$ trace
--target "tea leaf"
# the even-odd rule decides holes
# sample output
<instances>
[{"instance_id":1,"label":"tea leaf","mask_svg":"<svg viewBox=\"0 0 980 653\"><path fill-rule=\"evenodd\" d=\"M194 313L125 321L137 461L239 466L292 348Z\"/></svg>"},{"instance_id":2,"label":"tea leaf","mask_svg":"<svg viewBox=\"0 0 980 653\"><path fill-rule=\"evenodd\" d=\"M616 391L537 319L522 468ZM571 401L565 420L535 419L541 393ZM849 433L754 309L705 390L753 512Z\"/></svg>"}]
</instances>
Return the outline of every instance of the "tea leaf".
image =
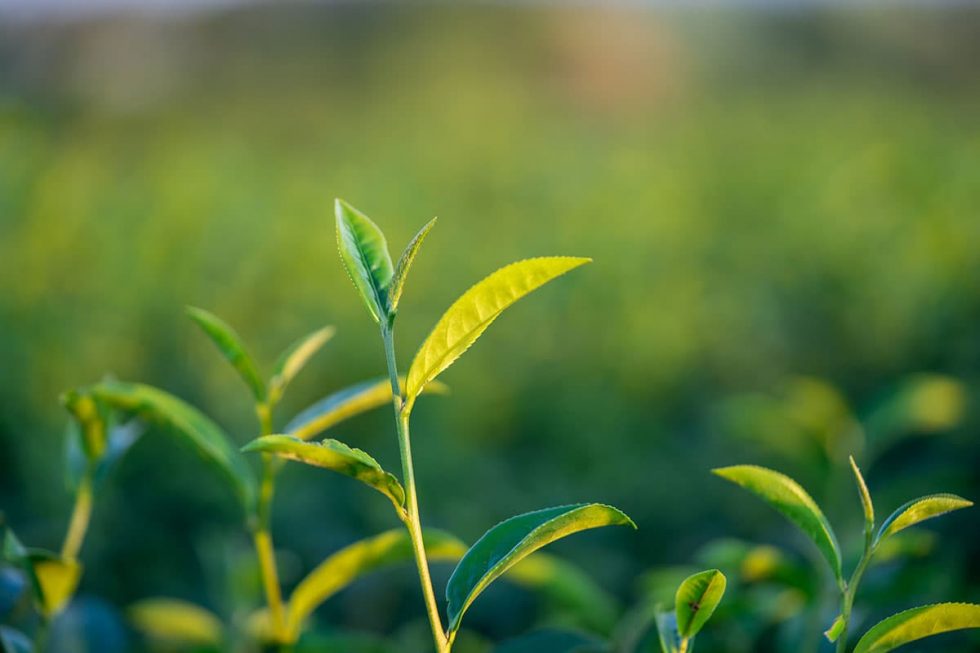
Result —
<instances>
[{"instance_id":1,"label":"tea leaf","mask_svg":"<svg viewBox=\"0 0 980 653\"><path fill-rule=\"evenodd\" d=\"M308 617L323 602L361 576L373 571L413 560L413 553L411 541L405 529L398 528L355 543L329 556L298 584L289 598L286 629L288 641L295 641ZM465 545L453 536L443 531L427 530L422 536L429 561L452 560L460 558L466 551Z\"/></svg>"},{"instance_id":2,"label":"tea leaf","mask_svg":"<svg viewBox=\"0 0 980 653\"><path fill-rule=\"evenodd\" d=\"M251 356L247 352L241 339L231 326L213 314L203 309L187 306L186 311L187 315L196 323L213 342L225 358L236 370L251 390L257 401L263 401L266 395L266 387Z\"/></svg>"},{"instance_id":3,"label":"tea leaf","mask_svg":"<svg viewBox=\"0 0 980 653\"><path fill-rule=\"evenodd\" d=\"M813 541L830 565L835 577L839 583L843 582L841 567L841 557L837 540L830 525L817 504L803 488L789 477L769 469L750 465L739 465L712 470L716 475L736 483L759 497L794 523Z\"/></svg>"},{"instance_id":4,"label":"tea leaf","mask_svg":"<svg viewBox=\"0 0 980 653\"><path fill-rule=\"evenodd\" d=\"M249 465L221 428L195 408L167 392L147 385L114 381L106 381L88 388L93 396L120 411L133 414L164 425L187 442L206 460L216 467L230 480L247 511L251 509L255 496L255 480Z\"/></svg>"},{"instance_id":5,"label":"tea leaf","mask_svg":"<svg viewBox=\"0 0 980 653\"><path fill-rule=\"evenodd\" d=\"M695 637L712 615L723 597L727 585L726 577L718 570L708 570L693 575L684 580L677 591L675 599L675 611L678 631L681 637L686 638Z\"/></svg>"},{"instance_id":6,"label":"tea leaf","mask_svg":"<svg viewBox=\"0 0 980 653\"><path fill-rule=\"evenodd\" d=\"M260 437L243 447L243 451L269 453L288 459L327 469L355 478L389 497L399 514L403 512L405 493L400 483L392 474L385 472L375 460L362 450L352 448L336 440L326 439L319 443L306 442L289 435L272 435Z\"/></svg>"},{"instance_id":7,"label":"tea leaf","mask_svg":"<svg viewBox=\"0 0 980 653\"><path fill-rule=\"evenodd\" d=\"M546 509L515 516L490 529L467 552L457 566L448 582L446 592L448 602L449 634L458 631L464 613L480 593L492 582L521 560L537 550L556 540L583 530L612 525L636 526L629 517L615 508L599 504L577 504Z\"/></svg>"},{"instance_id":8,"label":"tea leaf","mask_svg":"<svg viewBox=\"0 0 980 653\"><path fill-rule=\"evenodd\" d=\"M48 618L52 617L60 613L68 603L73 595L81 578L82 572L82 565L75 560L62 558L50 552L31 550L28 556L29 563L31 567L39 610Z\"/></svg>"},{"instance_id":9,"label":"tea leaf","mask_svg":"<svg viewBox=\"0 0 980 653\"><path fill-rule=\"evenodd\" d=\"M337 238L340 255L347 273L375 321L379 323L387 323L387 288L393 276L392 263L385 238L381 230L365 215L341 199L337 199L335 203Z\"/></svg>"},{"instance_id":10,"label":"tea leaf","mask_svg":"<svg viewBox=\"0 0 980 653\"><path fill-rule=\"evenodd\" d=\"M396 314L399 302L409 270L426 236L435 224L437 219L433 218L414 236L398 260L387 294L387 312L390 320Z\"/></svg>"},{"instance_id":11,"label":"tea leaf","mask_svg":"<svg viewBox=\"0 0 980 653\"><path fill-rule=\"evenodd\" d=\"M655 616L655 621L661 647L662 653L678 653L681 649L681 637L677 625L677 614L673 611L667 611L657 610Z\"/></svg>"},{"instance_id":12,"label":"tea leaf","mask_svg":"<svg viewBox=\"0 0 980 653\"><path fill-rule=\"evenodd\" d=\"M865 532L868 539L873 532L875 521L874 509L872 499L863 476L852 455L849 460L855 479L862 505L865 522Z\"/></svg>"},{"instance_id":13,"label":"tea leaf","mask_svg":"<svg viewBox=\"0 0 980 653\"><path fill-rule=\"evenodd\" d=\"M935 494L913 500L905 504L892 513L882 524L876 538L876 543L891 535L921 522L947 513L956 510L972 506L973 502L952 494Z\"/></svg>"},{"instance_id":14,"label":"tea leaf","mask_svg":"<svg viewBox=\"0 0 980 653\"><path fill-rule=\"evenodd\" d=\"M309 440L335 425L345 420L378 407L391 404L392 396L390 380L386 377L380 379L365 381L327 396L305 409L292 419L283 430L288 434L303 440ZM443 384L435 382L428 385L425 391L433 393L446 393L449 389Z\"/></svg>"},{"instance_id":15,"label":"tea leaf","mask_svg":"<svg viewBox=\"0 0 980 653\"><path fill-rule=\"evenodd\" d=\"M212 612L194 604L181 600L166 598L152 598L139 601L128 608L127 614L135 629L152 639L185 646L220 646L223 638L223 626L221 620Z\"/></svg>"},{"instance_id":16,"label":"tea leaf","mask_svg":"<svg viewBox=\"0 0 980 653\"><path fill-rule=\"evenodd\" d=\"M832 624L824 633L824 635L829 642L833 643L837 641L846 628L847 624L842 615L838 615Z\"/></svg>"},{"instance_id":17,"label":"tea leaf","mask_svg":"<svg viewBox=\"0 0 980 653\"><path fill-rule=\"evenodd\" d=\"M980 605L960 603L944 603L910 609L892 616L880 622L870 629L859 641L853 653L887 653L905 644L938 634L963 629L980 628Z\"/></svg>"},{"instance_id":18,"label":"tea leaf","mask_svg":"<svg viewBox=\"0 0 980 653\"><path fill-rule=\"evenodd\" d=\"M0 653L32 653L34 649L33 645L29 638L21 632L11 627L0 625Z\"/></svg>"},{"instance_id":19,"label":"tea leaf","mask_svg":"<svg viewBox=\"0 0 980 653\"><path fill-rule=\"evenodd\" d=\"M106 446L106 421L94 399L90 396L76 390L72 390L63 394L61 398L62 403L71 415L78 427L78 441L85 456L88 460L94 462L101 456Z\"/></svg>"},{"instance_id":20,"label":"tea leaf","mask_svg":"<svg viewBox=\"0 0 980 653\"><path fill-rule=\"evenodd\" d=\"M507 308L521 298L551 280L590 261L586 258L566 257L543 257L516 262L496 271L466 291L442 316L417 353L409 370L406 387L407 400L410 404L426 385L447 368L472 345L492 322Z\"/></svg>"},{"instance_id":21,"label":"tea leaf","mask_svg":"<svg viewBox=\"0 0 980 653\"><path fill-rule=\"evenodd\" d=\"M309 360L335 333L335 328L328 326L313 332L301 338L295 342L283 352L275 367L274 372L269 384L268 401L272 404L277 403L288 385L292 380L303 368Z\"/></svg>"}]
</instances>

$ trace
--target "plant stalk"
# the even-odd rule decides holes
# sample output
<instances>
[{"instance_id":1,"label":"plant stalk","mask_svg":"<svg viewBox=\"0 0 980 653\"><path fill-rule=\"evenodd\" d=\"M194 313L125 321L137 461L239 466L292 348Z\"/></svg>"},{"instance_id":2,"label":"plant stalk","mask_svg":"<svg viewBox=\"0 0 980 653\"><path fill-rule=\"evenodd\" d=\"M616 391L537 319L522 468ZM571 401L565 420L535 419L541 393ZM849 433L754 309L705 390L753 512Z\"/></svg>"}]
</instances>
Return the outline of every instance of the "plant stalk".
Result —
<instances>
[{"instance_id":1,"label":"plant stalk","mask_svg":"<svg viewBox=\"0 0 980 653\"><path fill-rule=\"evenodd\" d=\"M281 641L285 628L285 614L270 528L271 505L274 495L275 486L274 477L275 471L271 454L262 454L262 474L252 536L259 564L261 578L270 614L272 629L276 639ZM260 436L272 434L271 409L267 404L258 404L256 410L260 424Z\"/></svg>"},{"instance_id":2,"label":"plant stalk","mask_svg":"<svg viewBox=\"0 0 980 653\"><path fill-rule=\"evenodd\" d=\"M434 591L424 545L419 512L410 439L410 409L406 410L406 406L400 386L394 349L392 328L383 325L382 330L386 359L392 390L393 401L406 496L406 512L404 521L409 534L412 545L428 616L437 653L450 653L451 644L444 631Z\"/></svg>"},{"instance_id":3,"label":"plant stalk","mask_svg":"<svg viewBox=\"0 0 980 653\"><path fill-rule=\"evenodd\" d=\"M844 625L837 641L836 649L837 653L846 653L848 632L851 613L859 583L870 562L875 550L869 539L867 539L864 552L842 594L841 609L841 615Z\"/></svg>"},{"instance_id":4,"label":"plant stalk","mask_svg":"<svg viewBox=\"0 0 980 653\"><path fill-rule=\"evenodd\" d=\"M76 490L74 505L67 532L61 551L61 557L65 559L76 560L79 554L85 538L93 509L93 491L91 474L87 471Z\"/></svg>"}]
</instances>

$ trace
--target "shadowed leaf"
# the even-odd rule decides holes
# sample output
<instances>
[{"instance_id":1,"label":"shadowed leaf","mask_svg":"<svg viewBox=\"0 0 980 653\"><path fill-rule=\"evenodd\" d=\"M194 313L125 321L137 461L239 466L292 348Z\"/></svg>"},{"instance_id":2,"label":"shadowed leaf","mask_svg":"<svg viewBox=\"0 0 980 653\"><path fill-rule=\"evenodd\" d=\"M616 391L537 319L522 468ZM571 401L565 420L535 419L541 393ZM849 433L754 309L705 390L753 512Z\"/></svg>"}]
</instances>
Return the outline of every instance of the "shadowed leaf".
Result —
<instances>
[{"instance_id":1,"label":"shadowed leaf","mask_svg":"<svg viewBox=\"0 0 980 653\"><path fill-rule=\"evenodd\" d=\"M266 394L266 387L251 356L246 350L240 337L231 326L213 314L203 309L192 307L186 307L186 313L205 333L209 337L229 363L233 366L251 390L257 401L264 401Z\"/></svg>"},{"instance_id":2,"label":"shadowed leaf","mask_svg":"<svg viewBox=\"0 0 980 653\"><path fill-rule=\"evenodd\" d=\"M329 326L317 330L301 338L288 347L278 360L269 384L268 399L271 404L277 403L288 385L297 374L301 371L308 361L335 333L335 328Z\"/></svg>"}]
</instances>

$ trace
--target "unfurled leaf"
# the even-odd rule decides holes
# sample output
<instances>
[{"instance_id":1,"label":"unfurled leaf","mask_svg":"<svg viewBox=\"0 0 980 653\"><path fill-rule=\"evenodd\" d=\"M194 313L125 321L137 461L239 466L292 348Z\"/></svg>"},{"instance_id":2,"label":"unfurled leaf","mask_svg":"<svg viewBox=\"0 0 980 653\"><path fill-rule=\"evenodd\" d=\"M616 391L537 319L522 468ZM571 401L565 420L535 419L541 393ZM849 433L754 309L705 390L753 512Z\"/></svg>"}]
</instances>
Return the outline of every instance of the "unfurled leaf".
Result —
<instances>
[{"instance_id":1,"label":"unfurled leaf","mask_svg":"<svg viewBox=\"0 0 980 653\"><path fill-rule=\"evenodd\" d=\"M712 615L723 597L727 585L726 577L718 570L708 570L692 575L683 581L677 591L675 598L675 612L678 632L682 638L690 638L695 636L702 628Z\"/></svg>"},{"instance_id":2,"label":"unfurled leaf","mask_svg":"<svg viewBox=\"0 0 980 653\"><path fill-rule=\"evenodd\" d=\"M956 510L972 506L973 502L952 494L935 494L916 499L905 504L892 513L882 524L876 537L876 543L887 537L921 522L947 513Z\"/></svg>"},{"instance_id":3,"label":"unfurled leaf","mask_svg":"<svg viewBox=\"0 0 980 653\"><path fill-rule=\"evenodd\" d=\"M915 608L899 613L880 622L870 629L858 642L853 653L887 653L905 644L938 634L963 629L980 628L980 605L961 603L944 603Z\"/></svg>"},{"instance_id":4,"label":"unfurled leaf","mask_svg":"<svg viewBox=\"0 0 980 653\"><path fill-rule=\"evenodd\" d=\"M127 614L135 629L149 638L175 645L196 646L220 646L223 638L223 626L221 620L211 611L186 601L167 598L152 598L139 601L128 608Z\"/></svg>"},{"instance_id":5,"label":"unfurled leaf","mask_svg":"<svg viewBox=\"0 0 980 653\"><path fill-rule=\"evenodd\" d=\"M388 496L401 515L405 499L404 491L398 480L391 474L383 470L376 460L362 450L352 448L336 440L328 439L319 443L307 442L289 435L271 435L258 438L244 447L242 451L269 453L288 459L331 470L354 478Z\"/></svg>"},{"instance_id":6,"label":"unfurled leaf","mask_svg":"<svg viewBox=\"0 0 980 653\"><path fill-rule=\"evenodd\" d=\"M232 483L247 511L252 507L255 496L255 481L251 470L244 458L221 428L195 408L165 391L146 385L116 381L106 381L86 389L94 396L108 405L124 413L133 414L152 422L160 423L185 440L204 458L224 474Z\"/></svg>"},{"instance_id":7,"label":"unfurled leaf","mask_svg":"<svg viewBox=\"0 0 980 653\"><path fill-rule=\"evenodd\" d=\"M411 541L406 530L400 528L354 543L328 557L298 584L289 599L287 616L286 635L288 641L295 641L304 623L312 612L327 599L359 577L382 568L413 561L413 551ZM456 560L466 552L466 546L451 534L436 530L427 530L422 536L429 561Z\"/></svg>"},{"instance_id":8,"label":"unfurled leaf","mask_svg":"<svg viewBox=\"0 0 980 653\"><path fill-rule=\"evenodd\" d=\"M436 223L435 217L418 232L408 245L397 262L387 295L387 311L390 319L397 311L398 305L408 273L416 255L428 233Z\"/></svg>"},{"instance_id":9,"label":"unfurled leaf","mask_svg":"<svg viewBox=\"0 0 980 653\"><path fill-rule=\"evenodd\" d=\"M460 626L462 616L475 599L490 583L528 555L554 541L583 530L612 525L624 525L635 526L630 518L615 508L599 504L578 504L545 509L513 517L490 529L467 552L454 571L448 583L446 592L448 603L449 633L455 633Z\"/></svg>"},{"instance_id":10,"label":"unfurled leaf","mask_svg":"<svg viewBox=\"0 0 980 653\"><path fill-rule=\"evenodd\" d=\"M474 343L489 325L508 307L529 293L555 278L590 261L586 258L566 257L543 257L516 262L496 271L466 291L444 314L421 346L412 363L407 377L406 394L409 404L425 386L447 368Z\"/></svg>"},{"instance_id":11,"label":"unfurled leaf","mask_svg":"<svg viewBox=\"0 0 980 653\"><path fill-rule=\"evenodd\" d=\"M769 469L750 465L739 465L712 470L714 473L741 486L759 497L794 523L814 542L823 556L828 562L836 579L842 583L841 558L838 542L830 525L817 504L803 488L789 477Z\"/></svg>"},{"instance_id":12,"label":"unfurled leaf","mask_svg":"<svg viewBox=\"0 0 980 653\"><path fill-rule=\"evenodd\" d=\"M328 326L313 332L301 338L288 347L276 364L272 378L269 383L268 398L270 405L278 402L287 386L292 380L303 368L311 357L328 341L333 337L336 329Z\"/></svg>"},{"instance_id":13,"label":"unfurled leaf","mask_svg":"<svg viewBox=\"0 0 980 653\"><path fill-rule=\"evenodd\" d=\"M33 653L34 647L29 638L21 632L11 627L0 625L0 653Z\"/></svg>"},{"instance_id":14,"label":"unfurled leaf","mask_svg":"<svg viewBox=\"0 0 980 653\"><path fill-rule=\"evenodd\" d=\"M846 622L842 616L838 615L832 624L824 633L824 635L829 642L833 643L837 641L846 628Z\"/></svg>"},{"instance_id":15,"label":"unfurled leaf","mask_svg":"<svg viewBox=\"0 0 980 653\"><path fill-rule=\"evenodd\" d=\"M46 616L50 618L61 612L71 599L76 589L82 573L82 565L75 560L64 559L52 553L32 550L28 556L34 577L39 609Z\"/></svg>"},{"instance_id":16,"label":"unfurled leaf","mask_svg":"<svg viewBox=\"0 0 980 653\"><path fill-rule=\"evenodd\" d=\"M390 380L386 377L362 382L323 398L301 412L288 423L284 430L288 434L303 440L309 440L335 425L354 416L385 405L391 405L392 397ZM448 393L447 386L434 381L426 389L427 393Z\"/></svg>"},{"instance_id":17,"label":"unfurled leaf","mask_svg":"<svg viewBox=\"0 0 980 653\"><path fill-rule=\"evenodd\" d=\"M862 505L865 523L865 532L867 537L870 538L874 528L875 520L874 508L871 496L861 472L852 455L849 460L855 479L859 495Z\"/></svg>"},{"instance_id":18,"label":"unfurled leaf","mask_svg":"<svg viewBox=\"0 0 980 653\"><path fill-rule=\"evenodd\" d=\"M387 322L387 289L393 274L392 263L385 238L381 230L365 215L343 200L336 199L335 207L338 248L345 269L375 321L382 324Z\"/></svg>"},{"instance_id":19,"label":"unfurled leaf","mask_svg":"<svg viewBox=\"0 0 980 653\"><path fill-rule=\"evenodd\" d=\"M249 387L257 401L264 401L266 394L266 387L252 358L245 348L240 336L236 333L232 327L210 312L196 307L186 307L186 313L199 326L218 348L221 353L234 368Z\"/></svg>"},{"instance_id":20,"label":"unfurled leaf","mask_svg":"<svg viewBox=\"0 0 980 653\"><path fill-rule=\"evenodd\" d=\"M662 653L679 653L681 650L681 637L677 625L677 614L673 611L656 610L655 621L659 638Z\"/></svg>"}]
</instances>

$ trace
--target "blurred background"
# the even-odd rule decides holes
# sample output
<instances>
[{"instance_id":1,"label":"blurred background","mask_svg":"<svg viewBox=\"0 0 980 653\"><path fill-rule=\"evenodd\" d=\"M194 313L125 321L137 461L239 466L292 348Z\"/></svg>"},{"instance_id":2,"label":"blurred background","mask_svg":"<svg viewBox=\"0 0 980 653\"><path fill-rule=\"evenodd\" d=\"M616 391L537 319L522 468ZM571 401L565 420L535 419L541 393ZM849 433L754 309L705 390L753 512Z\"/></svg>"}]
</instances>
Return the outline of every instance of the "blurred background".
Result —
<instances>
[{"instance_id":1,"label":"blurred background","mask_svg":"<svg viewBox=\"0 0 980 653\"><path fill-rule=\"evenodd\" d=\"M385 373L379 338L338 261L331 199L342 196L381 224L395 253L432 215L440 218L413 269L398 320L397 342L403 367L449 302L482 276L513 259L545 254L588 255L596 261L512 308L444 378L453 394L422 400L416 412L415 453L424 521L472 541L502 518L539 507L588 500L612 503L633 516L640 529L581 534L552 549L583 568L622 610L674 589L673 578L689 567L721 564L736 588L699 649L723 651L804 651L835 615L809 545L774 511L708 473L713 466L751 462L785 470L811 491L838 530L850 568L861 544L860 508L845 461L855 453L883 515L912 497L943 491L980 498L980 6L967 2L881 6L790 2L644 3L166 3L0 0L0 509L24 541L54 549L60 541L72 500L64 485L62 390L112 375L159 386L199 406L244 444L258 433L246 388L182 312L186 303L206 307L235 325L267 371L284 345L319 325L335 324L338 334L295 382L277 415L277 424L332 390ZM222 612L229 558L249 556L234 496L194 454L151 428L118 468L97 502L78 601L117 638L89 650L143 650L144 642L115 625L117 610L148 596L180 597ZM384 501L345 479L293 464L282 473L273 526L287 588L327 554L361 537L396 526ZM980 601L980 520L965 510L913 532L893 558L870 571L857 617L866 625L896 610L942 600ZM426 637L416 580L408 568L359 580L317 612L323 628L397 637L403 652ZM472 641L500 641L551 622L576 621L531 591L501 583L482 596L468 618ZM397 469L399 458L389 409L340 425L334 435ZM963 634L916 650L977 651L980 641Z\"/></svg>"}]
</instances>

